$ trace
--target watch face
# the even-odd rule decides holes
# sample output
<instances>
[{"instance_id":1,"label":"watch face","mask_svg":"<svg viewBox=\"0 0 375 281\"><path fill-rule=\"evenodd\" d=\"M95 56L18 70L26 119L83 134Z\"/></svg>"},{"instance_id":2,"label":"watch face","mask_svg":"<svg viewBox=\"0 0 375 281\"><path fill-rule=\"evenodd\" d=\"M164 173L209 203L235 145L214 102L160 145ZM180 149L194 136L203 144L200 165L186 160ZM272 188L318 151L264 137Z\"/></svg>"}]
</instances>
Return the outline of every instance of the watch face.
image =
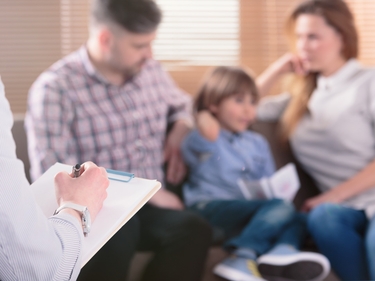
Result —
<instances>
[{"instance_id":1,"label":"watch face","mask_svg":"<svg viewBox=\"0 0 375 281\"><path fill-rule=\"evenodd\" d=\"M54 215L58 214L61 210L68 208L78 211L81 215L82 224L83 230L85 236L90 232L91 224L91 217L88 208L85 206L84 206L70 202L68 202L58 208L54 213Z\"/></svg>"},{"instance_id":2,"label":"watch face","mask_svg":"<svg viewBox=\"0 0 375 281\"><path fill-rule=\"evenodd\" d=\"M90 231L91 227L91 217L88 209L87 207L83 210L82 215L82 219L83 231L86 236Z\"/></svg>"}]
</instances>

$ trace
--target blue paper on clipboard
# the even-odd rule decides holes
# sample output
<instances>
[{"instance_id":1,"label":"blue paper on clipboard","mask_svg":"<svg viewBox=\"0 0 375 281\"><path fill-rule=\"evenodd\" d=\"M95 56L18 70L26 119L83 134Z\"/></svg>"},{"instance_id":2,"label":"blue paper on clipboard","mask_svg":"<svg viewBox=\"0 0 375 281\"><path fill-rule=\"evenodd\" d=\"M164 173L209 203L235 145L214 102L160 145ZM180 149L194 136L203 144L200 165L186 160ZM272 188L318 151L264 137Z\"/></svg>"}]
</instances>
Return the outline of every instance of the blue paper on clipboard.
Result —
<instances>
[{"instance_id":1,"label":"blue paper on clipboard","mask_svg":"<svg viewBox=\"0 0 375 281\"><path fill-rule=\"evenodd\" d=\"M115 170L110 169L106 169L106 170L108 174L108 178L111 180L113 180L123 182L128 182L134 178L136 176L132 173Z\"/></svg>"}]
</instances>

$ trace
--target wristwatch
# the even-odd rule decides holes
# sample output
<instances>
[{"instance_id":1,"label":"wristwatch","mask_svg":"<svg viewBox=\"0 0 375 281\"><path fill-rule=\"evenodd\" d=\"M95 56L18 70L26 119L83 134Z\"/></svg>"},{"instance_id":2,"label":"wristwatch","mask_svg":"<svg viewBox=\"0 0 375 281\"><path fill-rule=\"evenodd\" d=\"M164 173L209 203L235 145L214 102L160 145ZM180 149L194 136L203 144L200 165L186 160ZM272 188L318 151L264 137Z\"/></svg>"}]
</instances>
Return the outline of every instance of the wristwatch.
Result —
<instances>
[{"instance_id":1,"label":"wristwatch","mask_svg":"<svg viewBox=\"0 0 375 281\"><path fill-rule=\"evenodd\" d=\"M90 231L91 225L91 217L88 208L85 206L69 202L68 202L58 207L60 208L56 209L53 215L54 215L58 214L61 210L69 208L77 211L81 214L81 216L83 231L84 235L87 236Z\"/></svg>"}]
</instances>

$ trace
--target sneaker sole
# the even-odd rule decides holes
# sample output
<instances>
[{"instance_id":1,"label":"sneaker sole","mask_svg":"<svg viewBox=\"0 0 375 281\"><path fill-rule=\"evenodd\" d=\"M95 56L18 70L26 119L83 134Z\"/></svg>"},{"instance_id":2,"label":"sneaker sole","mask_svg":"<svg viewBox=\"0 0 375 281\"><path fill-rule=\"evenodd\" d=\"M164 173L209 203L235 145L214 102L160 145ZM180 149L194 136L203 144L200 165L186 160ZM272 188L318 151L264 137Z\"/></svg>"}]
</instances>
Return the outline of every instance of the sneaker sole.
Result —
<instances>
[{"instance_id":1,"label":"sneaker sole","mask_svg":"<svg viewBox=\"0 0 375 281\"><path fill-rule=\"evenodd\" d=\"M302 252L292 255L285 256L269 255L261 256L258 260L258 269L264 278L270 281L321 281L327 276L330 270L330 264L327 258L319 254Z\"/></svg>"},{"instance_id":2,"label":"sneaker sole","mask_svg":"<svg viewBox=\"0 0 375 281\"><path fill-rule=\"evenodd\" d=\"M223 265L224 264L220 264L216 266L215 267L213 271L216 275L217 275L223 278L233 281L267 281L259 277L251 276L240 271L236 270L231 267Z\"/></svg>"}]
</instances>

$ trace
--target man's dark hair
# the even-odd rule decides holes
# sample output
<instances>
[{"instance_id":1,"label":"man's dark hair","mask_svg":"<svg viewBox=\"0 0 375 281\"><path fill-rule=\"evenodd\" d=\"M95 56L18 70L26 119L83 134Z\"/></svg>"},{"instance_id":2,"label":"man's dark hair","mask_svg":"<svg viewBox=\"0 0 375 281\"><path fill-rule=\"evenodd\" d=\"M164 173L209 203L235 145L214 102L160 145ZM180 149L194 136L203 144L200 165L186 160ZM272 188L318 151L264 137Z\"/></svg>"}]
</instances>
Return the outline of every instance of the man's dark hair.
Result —
<instances>
[{"instance_id":1,"label":"man's dark hair","mask_svg":"<svg viewBox=\"0 0 375 281\"><path fill-rule=\"evenodd\" d=\"M149 33L155 31L161 21L162 15L161 11L157 5L153 0L93 0L92 2L91 19L93 24L115 24L133 33Z\"/></svg>"}]
</instances>

